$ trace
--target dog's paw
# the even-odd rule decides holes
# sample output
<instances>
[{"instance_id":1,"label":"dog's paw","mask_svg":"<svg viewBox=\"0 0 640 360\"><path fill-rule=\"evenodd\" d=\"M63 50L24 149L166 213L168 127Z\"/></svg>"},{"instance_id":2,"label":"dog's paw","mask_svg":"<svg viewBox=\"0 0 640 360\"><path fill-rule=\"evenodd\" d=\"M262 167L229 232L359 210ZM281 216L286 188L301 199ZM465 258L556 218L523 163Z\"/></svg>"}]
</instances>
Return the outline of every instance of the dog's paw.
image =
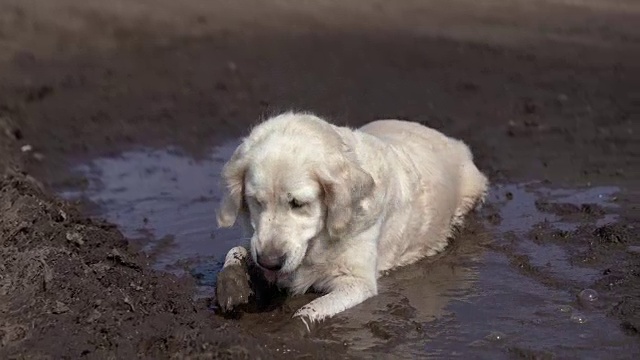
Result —
<instances>
[{"instance_id":1,"label":"dog's paw","mask_svg":"<svg viewBox=\"0 0 640 360\"><path fill-rule=\"evenodd\" d=\"M293 324L291 326L299 328L299 332L301 332L307 335L311 333L319 327L319 324L322 319L319 315L318 311L311 305L307 304L296 311L293 316L291 321Z\"/></svg>"},{"instance_id":2,"label":"dog's paw","mask_svg":"<svg viewBox=\"0 0 640 360\"><path fill-rule=\"evenodd\" d=\"M223 268L218 275L216 287L216 300L220 309L224 312L229 312L236 309L242 305L246 305L253 293L250 283L250 277L245 267L240 265L231 265Z\"/></svg>"},{"instance_id":3,"label":"dog's paw","mask_svg":"<svg viewBox=\"0 0 640 360\"><path fill-rule=\"evenodd\" d=\"M298 309L294 314L293 317L301 319L304 322L315 322L319 320L321 320L320 314L318 312L311 304L307 304Z\"/></svg>"}]
</instances>

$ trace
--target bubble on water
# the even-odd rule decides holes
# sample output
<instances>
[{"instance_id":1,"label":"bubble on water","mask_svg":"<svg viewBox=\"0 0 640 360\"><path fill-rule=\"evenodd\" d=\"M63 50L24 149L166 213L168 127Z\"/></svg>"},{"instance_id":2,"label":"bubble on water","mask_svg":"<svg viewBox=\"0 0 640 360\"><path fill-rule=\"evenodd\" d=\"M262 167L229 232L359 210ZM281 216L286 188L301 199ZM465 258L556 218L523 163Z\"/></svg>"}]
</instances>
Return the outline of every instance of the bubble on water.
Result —
<instances>
[{"instance_id":1,"label":"bubble on water","mask_svg":"<svg viewBox=\"0 0 640 360\"><path fill-rule=\"evenodd\" d=\"M486 340L494 342L504 340L505 336L505 334L501 332L495 331L493 331L485 337Z\"/></svg>"},{"instance_id":2,"label":"bubble on water","mask_svg":"<svg viewBox=\"0 0 640 360\"><path fill-rule=\"evenodd\" d=\"M578 298L581 302L586 303L590 303L594 302L598 300L598 293L594 290L590 289L587 289L583 290L579 293Z\"/></svg>"},{"instance_id":3,"label":"bubble on water","mask_svg":"<svg viewBox=\"0 0 640 360\"><path fill-rule=\"evenodd\" d=\"M572 307L568 305L561 305L558 310L564 313L568 313L572 311Z\"/></svg>"},{"instance_id":4,"label":"bubble on water","mask_svg":"<svg viewBox=\"0 0 640 360\"><path fill-rule=\"evenodd\" d=\"M578 314L574 314L571 316L571 320L577 323L582 324L586 323L587 321L587 319L585 315L576 313Z\"/></svg>"}]
</instances>

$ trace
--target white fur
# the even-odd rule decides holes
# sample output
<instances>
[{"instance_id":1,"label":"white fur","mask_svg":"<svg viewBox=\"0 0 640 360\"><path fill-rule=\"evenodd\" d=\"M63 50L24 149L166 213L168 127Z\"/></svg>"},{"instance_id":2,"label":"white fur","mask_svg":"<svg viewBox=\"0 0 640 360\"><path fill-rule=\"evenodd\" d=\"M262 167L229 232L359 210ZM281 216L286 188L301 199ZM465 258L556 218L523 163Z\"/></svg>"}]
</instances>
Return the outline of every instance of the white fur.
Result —
<instances>
[{"instance_id":1,"label":"white fur","mask_svg":"<svg viewBox=\"0 0 640 360\"><path fill-rule=\"evenodd\" d=\"M289 289L292 294L304 293L311 287L326 294L299 309L294 315L306 321L319 321L352 307L377 294L377 279L383 271L413 263L422 258L436 254L445 248L455 226L462 225L464 215L485 198L488 180L475 166L471 152L464 143L417 123L395 120L383 120L372 122L357 130L335 126L311 114L290 112L269 119L254 128L225 166L223 176L227 192L218 215L219 226L232 226L238 217L251 233L251 254L255 262L258 252L277 250L286 254L287 259L277 277L278 285ZM301 208L292 207L290 201L294 198L305 205Z\"/></svg>"}]
</instances>

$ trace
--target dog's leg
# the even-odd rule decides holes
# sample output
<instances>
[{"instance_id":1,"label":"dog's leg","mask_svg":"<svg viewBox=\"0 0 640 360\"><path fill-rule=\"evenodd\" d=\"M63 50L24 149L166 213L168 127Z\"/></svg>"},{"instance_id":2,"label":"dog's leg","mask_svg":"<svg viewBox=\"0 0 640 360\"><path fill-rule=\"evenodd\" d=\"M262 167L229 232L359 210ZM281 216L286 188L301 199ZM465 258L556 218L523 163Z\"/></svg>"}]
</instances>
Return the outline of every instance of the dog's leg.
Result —
<instances>
[{"instance_id":1,"label":"dog's leg","mask_svg":"<svg viewBox=\"0 0 640 360\"><path fill-rule=\"evenodd\" d=\"M348 271L342 273L338 272L323 288L327 293L305 305L295 312L293 317L302 320L309 330L311 324L332 316L357 305L369 298L377 295L377 240L380 234L380 228L377 224L344 241L349 245L336 261L340 268Z\"/></svg>"},{"instance_id":2,"label":"dog's leg","mask_svg":"<svg viewBox=\"0 0 640 360\"><path fill-rule=\"evenodd\" d=\"M247 304L253 292L251 286L248 268L248 251L243 247L239 246L233 248L227 253L222 270L218 274L216 286L216 300L223 312L228 312L241 305Z\"/></svg>"},{"instance_id":3,"label":"dog's leg","mask_svg":"<svg viewBox=\"0 0 640 360\"><path fill-rule=\"evenodd\" d=\"M307 330L310 330L310 325L315 322L325 319L357 305L369 298L377 295L377 285L374 279L373 282L362 279L351 277L343 277L335 280L333 288L329 293L316 299L297 310L293 317L302 320L307 326Z\"/></svg>"}]
</instances>

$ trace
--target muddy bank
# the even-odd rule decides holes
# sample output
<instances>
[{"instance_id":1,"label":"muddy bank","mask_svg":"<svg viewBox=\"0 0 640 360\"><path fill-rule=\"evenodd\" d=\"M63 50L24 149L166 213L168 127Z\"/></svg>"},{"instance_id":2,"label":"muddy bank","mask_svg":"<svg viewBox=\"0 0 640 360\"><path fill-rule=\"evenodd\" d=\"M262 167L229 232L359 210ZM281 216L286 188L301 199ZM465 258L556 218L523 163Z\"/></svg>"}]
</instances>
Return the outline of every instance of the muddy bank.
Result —
<instances>
[{"instance_id":1,"label":"muddy bank","mask_svg":"<svg viewBox=\"0 0 640 360\"><path fill-rule=\"evenodd\" d=\"M89 220L75 209L43 192L41 185L33 178L5 169L0 188L0 238L1 268L0 306L2 310L0 324L0 352L2 358L135 358L201 357L210 358L267 358L278 354L259 344L265 342L238 332L238 326L232 322L223 322L213 314L206 302L193 302L192 297L194 290L192 280L157 273L150 269L145 257L131 250L127 241L113 225Z\"/></svg>"}]
</instances>

